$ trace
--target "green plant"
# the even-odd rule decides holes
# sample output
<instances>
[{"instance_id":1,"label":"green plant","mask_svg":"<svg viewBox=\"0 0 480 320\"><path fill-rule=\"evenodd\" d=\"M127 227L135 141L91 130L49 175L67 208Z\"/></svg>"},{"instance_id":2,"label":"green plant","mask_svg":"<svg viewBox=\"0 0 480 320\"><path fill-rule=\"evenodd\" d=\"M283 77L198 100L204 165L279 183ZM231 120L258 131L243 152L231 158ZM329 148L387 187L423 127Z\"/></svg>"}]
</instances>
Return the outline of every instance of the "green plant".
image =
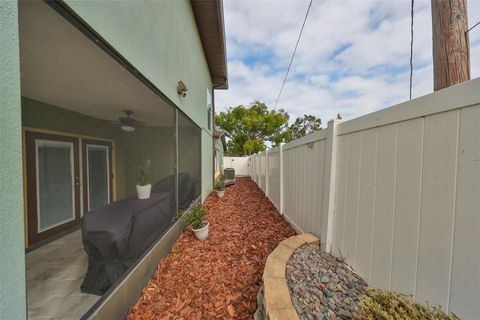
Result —
<instances>
[{"instance_id":1,"label":"green plant","mask_svg":"<svg viewBox=\"0 0 480 320\"><path fill-rule=\"evenodd\" d=\"M375 320L379 319L384 320L409 319L442 320L460 320L455 314L448 315L442 311L441 307L435 307L431 308L428 304L424 305L413 302L411 295L406 295L374 288L368 288L366 294L360 296L360 302L358 310L359 314L355 319L370 320Z\"/></svg>"},{"instance_id":2,"label":"green plant","mask_svg":"<svg viewBox=\"0 0 480 320\"><path fill-rule=\"evenodd\" d=\"M183 214L181 218L183 222L187 224L187 225L191 225L193 229L198 229L204 226L204 219L208 212L207 208L203 205L196 205L192 207L188 210L188 211Z\"/></svg>"},{"instance_id":3,"label":"green plant","mask_svg":"<svg viewBox=\"0 0 480 320\"><path fill-rule=\"evenodd\" d=\"M346 260L348 256L348 252L347 255L344 255L341 250L339 246L338 245L337 243L337 248L339 256L337 259L342 262L346 262L344 261Z\"/></svg>"},{"instance_id":4,"label":"green plant","mask_svg":"<svg viewBox=\"0 0 480 320\"><path fill-rule=\"evenodd\" d=\"M150 159L146 158L144 158L143 157L141 166L139 167L138 184L140 186L144 186L148 185L149 176L150 172L150 166L151 162Z\"/></svg>"},{"instance_id":5,"label":"green plant","mask_svg":"<svg viewBox=\"0 0 480 320\"><path fill-rule=\"evenodd\" d=\"M216 181L214 187L217 191L224 191L225 189L225 184L224 180L222 180L220 179Z\"/></svg>"}]
</instances>

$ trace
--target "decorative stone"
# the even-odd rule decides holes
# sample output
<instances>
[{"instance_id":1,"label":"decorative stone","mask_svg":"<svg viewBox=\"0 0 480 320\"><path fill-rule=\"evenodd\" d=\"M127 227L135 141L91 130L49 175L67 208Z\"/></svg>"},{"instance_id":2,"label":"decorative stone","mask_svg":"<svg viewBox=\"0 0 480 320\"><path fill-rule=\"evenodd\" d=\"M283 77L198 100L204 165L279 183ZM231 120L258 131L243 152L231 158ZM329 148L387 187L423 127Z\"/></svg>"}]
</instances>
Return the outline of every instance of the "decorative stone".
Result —
<instances>
[{"instance_id":1,"label":"decorative stone","mask_svg":"<svg viewBox=\"0 0 480 320\"><path fill-rule=\"evenodd\" d=\"M298 314L301 319L348 319L352 318L359 302L358 296L366 292L366 282L353 271L349 266L327 253L320 251L318 246L313 246L303 245L297 249L286 263L286 280L290 291L292 303Z\"/></svg>"}]
</instances>

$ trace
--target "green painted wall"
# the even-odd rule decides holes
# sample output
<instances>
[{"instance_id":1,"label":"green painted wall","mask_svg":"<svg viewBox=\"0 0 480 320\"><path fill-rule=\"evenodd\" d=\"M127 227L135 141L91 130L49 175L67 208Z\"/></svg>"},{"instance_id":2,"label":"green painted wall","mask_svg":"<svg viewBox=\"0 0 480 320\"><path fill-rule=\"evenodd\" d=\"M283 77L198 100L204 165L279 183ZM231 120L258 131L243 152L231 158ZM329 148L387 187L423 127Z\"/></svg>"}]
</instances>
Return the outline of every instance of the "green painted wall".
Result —
<instances>
[{"instance_id":1,"label":"green painted wall","mask_svg":"<svg viewBox=\"0 0 480 320\"><path fill-rule=\"evenodd\" d=\"M150 181L153 183L166 176L173 174L174 158L174 128L138 128L133 132L129 133L121 131L118 127L107 121L87 116L38 101L23 97L22 102L22 126L50 130L79 135L110 139L115 141L116 179L117 199L135 195L138 171L142 158L147 157L152 161Z\"/></svg>"},{"instance_id":2,"label":"green painted wall","mask_svg":"<svg viewBox=\"0 0 480 320\"><path fill-rule=\"evenodd\" d=\"M22 126L51 130L73 134L91 136L101 138L111 139L115 141L116 175L117 199L125 197L125 176L124 145L120 143L121 137L121 130L109 122L69 111L65 109L38 101L23 97L22 100Z\"/></svg>"},{"instance_id":3,"label":"green painted wall","mask_svg":"<svg viewBox=\"0 0 480 320\"><path fill-rule=\"evenodd\" d=\"M208 194L212 187L212 168L204 165L212 162L212 141L206 138L212 133L207 128L207 89L211 89L212 84L208 67L189 0L165 1L99 1L95 2L72 0L64 1L84 20L110 44L165 94L203 130L202 156L202 195ZM188 92L185 98L179 96L176 91L176 85L179 80L183 80L188 88Z\"/></svg>"},{"instance_id":4,"label":"green painted wall","mask_svg":"<svg viewBox=\"0 0 480 320\"><path fill-rule=\"evenodd\" d=\"M212 189L213 183L213 142L212 135L207 132L208 131L203 130L202 133L202 200L206 199L206 198Z\"/></svg>"},{"instance_id":5,"label":"green painted wall","mask_svg":"<svg viewBox=\"0 0 480 320\"><path fill-rule=\"evenodd\" d=\"M138 128L132 133L122 133L123 137L121 141L122 147L125 152L124 157L125 167L125 193L129 196L136 195L136 187L138 176L138 168L141 164L143 158L147 158L151 160L150 177L150 182L153 184L162 178L174 174L174 153L175 149L174 140L174 128Z\"/></svg>"},{"instance_id":6,"label":"green painted wall","mask_svg":"<svg viewBox=\"0 0 480 320\"><path fill-rule=\"evenodd\" d=\"M0 1L0 137L0 270L0 319L26 319L26 311L25 268L24 243L22 165L21 134L20 68L19 61L18 9L16 1Z\"/></svg>"}]
</instances>

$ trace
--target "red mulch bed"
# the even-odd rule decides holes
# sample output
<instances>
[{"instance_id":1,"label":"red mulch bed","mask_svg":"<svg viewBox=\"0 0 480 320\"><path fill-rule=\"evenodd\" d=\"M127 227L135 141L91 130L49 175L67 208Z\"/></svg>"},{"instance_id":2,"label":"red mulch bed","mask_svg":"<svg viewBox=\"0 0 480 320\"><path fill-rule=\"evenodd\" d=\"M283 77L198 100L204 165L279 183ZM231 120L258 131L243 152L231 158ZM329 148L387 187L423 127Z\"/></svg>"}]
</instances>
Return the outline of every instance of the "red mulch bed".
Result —
<instances>
[{"instance_id":1,"label":"red mulch bed","mask_svg":"<svg viewBox=\"0 0 480 320\"><path fill-rule=\"evenodd\" d=\"M209 209L208 219L210 223L209 237L204 241L197 241L189 228L180 236L170 254L161 261L155 275L144 289L141 297L131 308L127 319L251 319L256 309L256 298L260 285L266 258L279 242L295 234L295 232L287 222L279 216L275 208L250 178L238 178L234 186L226 188L224 199L218 199L213 192L204 203Z\"/></svg>"}]
</instances>

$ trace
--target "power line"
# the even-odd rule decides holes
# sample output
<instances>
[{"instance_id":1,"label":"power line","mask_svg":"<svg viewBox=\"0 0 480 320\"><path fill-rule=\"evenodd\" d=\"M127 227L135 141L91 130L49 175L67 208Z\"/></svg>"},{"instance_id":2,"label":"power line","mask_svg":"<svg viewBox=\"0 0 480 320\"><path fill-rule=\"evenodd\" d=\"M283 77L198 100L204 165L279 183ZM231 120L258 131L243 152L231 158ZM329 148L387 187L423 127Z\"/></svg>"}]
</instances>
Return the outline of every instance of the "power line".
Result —
<instances>
[{"instance_id":1,"label":"power line","mask_svg":"<svg viewBox=\"0 0 480 320\"><path fill-rule=\"evenodd\" d=\"M297 49L299 43L306 23L313 0L310 0L304 19L298 38L292 55L288 66L287 71L280 90L275 103L274 109L276 108L280 97L287 79L294 58L296 53Z\"/></svg>"},{"instance_id":2,"label":"power line","mask_svg":"<svg viewBox=\"0 0 480 320\"><path fill-rule=\"evenodd\" d=\"M468 33L473 29L479 25L480 25L480 21L475 24L464 33Z\"/></svg>"},{"instance_id":3,"label":"power line","mask_svg":"<svg viewBox=\"0 0 480 320\"><path fill-rule=\"evenodd\" d=\"M412 98L412 93L413 73L413 52L414 32L414 0L411 0L411 28L410 26L411 32L410 52L410 74L409 91L409 95L410 101Z\"/></svg>"}]
</instances>

